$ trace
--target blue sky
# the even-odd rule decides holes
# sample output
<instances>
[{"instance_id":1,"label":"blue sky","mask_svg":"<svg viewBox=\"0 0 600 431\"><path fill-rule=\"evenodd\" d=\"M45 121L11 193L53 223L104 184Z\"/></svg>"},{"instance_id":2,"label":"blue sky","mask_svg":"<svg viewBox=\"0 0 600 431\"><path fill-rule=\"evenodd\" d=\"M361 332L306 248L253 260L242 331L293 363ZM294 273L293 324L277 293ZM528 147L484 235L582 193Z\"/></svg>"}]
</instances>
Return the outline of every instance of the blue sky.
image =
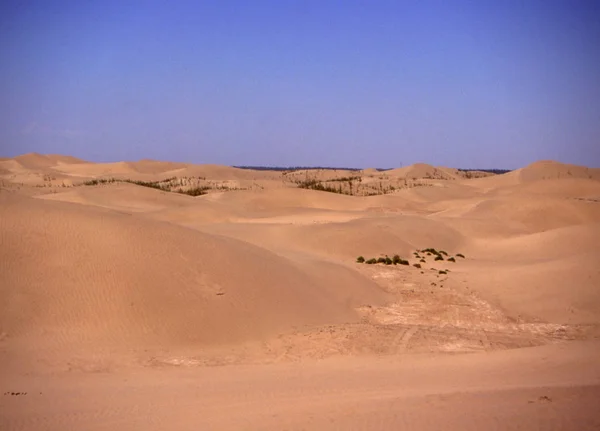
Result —
<instances>
[{"instance_id":1,"label":"blue sky","mask_svg":"<svg viewBox=\"0 0 600 431\"><path fill-rule=\"evenodd\" d=\"M393 167L419 162L457 167L516 168L543 158L600 167L600 1L477 0L399 1L117 1L2 1L0 11L0 156L12 156L28 152L69 154L95 161L137 160L145 158L202 163L295 166Z\"/></svg>"}]
</instances>

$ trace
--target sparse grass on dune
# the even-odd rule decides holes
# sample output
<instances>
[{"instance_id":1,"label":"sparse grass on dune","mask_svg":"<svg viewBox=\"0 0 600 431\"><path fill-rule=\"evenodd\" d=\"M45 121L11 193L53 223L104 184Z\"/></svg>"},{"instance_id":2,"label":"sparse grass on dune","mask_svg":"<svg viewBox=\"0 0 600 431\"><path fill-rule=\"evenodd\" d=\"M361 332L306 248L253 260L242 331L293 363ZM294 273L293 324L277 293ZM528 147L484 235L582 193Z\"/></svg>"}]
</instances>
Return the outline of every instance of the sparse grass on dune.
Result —
<instances>
[{"instance_id":1,"label":"sparse grass on dune","mask_svg":"<svg viewBox=\"0 0 600 431\"><path fill-rule=\"evenodd\" d=\"M166 192L171 192L193 196L199 196L207 194L211 190L223 191L236 190L240 190L237 188L233 188L223 185L214 184L206 185L198 184L206 179L204 177L190 178L186 177L182 178L172 177L163 180L151 181L134 180L130 179L106 178L95 179L84 181L81 185L88 186L92 186L117 183L127 183L150 188Z\"/></svg>"}]
</instances>

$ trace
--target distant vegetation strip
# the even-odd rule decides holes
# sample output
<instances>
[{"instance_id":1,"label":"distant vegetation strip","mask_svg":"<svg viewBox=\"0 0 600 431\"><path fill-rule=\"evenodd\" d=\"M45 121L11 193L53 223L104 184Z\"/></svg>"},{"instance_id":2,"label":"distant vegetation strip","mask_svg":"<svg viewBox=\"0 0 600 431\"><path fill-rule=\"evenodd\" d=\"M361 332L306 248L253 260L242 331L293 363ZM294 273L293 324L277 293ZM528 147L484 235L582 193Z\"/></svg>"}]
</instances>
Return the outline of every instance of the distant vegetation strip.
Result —
<instances>
[{"instance_id":1,"label":"distant vegetation strip","mask_svg":"<svg viewBox=\"0 0 600 431\"><path fill-rule=\"evenodd\" d=\"M323 166L290 166L286 167L278 166L262 166L240 165L233 165L234 168L249 170L266 171L274 171L281 172L286 171L290 172L308 170L338 170L353 171L357 172L363 170L364 168L333 167ZM473 171L477 171L498 174L503 174L513 171L508 169L468 169L458 168L458 171L464 172ZM375 168L376 171L381 172L392 170L393 168Z\"/></svg>"},{"instance_id":2,"label":"distant vegetation strip","mask_svg":"<svg viewBox=\"0 0 600 431\"><path fill-rule=\"evenodd\" d=\"M507 173L512 171L513 170L503 169L465 169L459 168L458 171L463 172L471 172L476 171L490 173L496 174L498 175Z\"/></svg>"},{"instance_id":3,"label":"distant vegetation strip","mask_svg":"<svg viewBox=\"0 0 600 431\"><path fill-rule=\"evenodd\" d=\"M290 167L266 166L258 166L236 165L238 166L233 166L234 168L250 170L265 171L290 171L313 170L336 170L359 171L363 169L357 168L352 168L330 167L304 167L300 166Z\"/></svg>"},{"instance_id":4,"label":"distant vegetation strip","mask_svg":"<svg viewBox=\"0 0 600 431\"><path fill-rule=\"evenodd\" d=\"M118 179L114 178L104 179L96 179L85 181L82 185L89 186L114 183L116 182L127 183L159 190L166 192L172 192L194 196L198 196L206 194L212 188L208 186L200 186L187 189L180 188L174 189L169 185L171 182L177 180L177 176L159 181L145 181L126 179Z\"/></svg>"}]
</instances>

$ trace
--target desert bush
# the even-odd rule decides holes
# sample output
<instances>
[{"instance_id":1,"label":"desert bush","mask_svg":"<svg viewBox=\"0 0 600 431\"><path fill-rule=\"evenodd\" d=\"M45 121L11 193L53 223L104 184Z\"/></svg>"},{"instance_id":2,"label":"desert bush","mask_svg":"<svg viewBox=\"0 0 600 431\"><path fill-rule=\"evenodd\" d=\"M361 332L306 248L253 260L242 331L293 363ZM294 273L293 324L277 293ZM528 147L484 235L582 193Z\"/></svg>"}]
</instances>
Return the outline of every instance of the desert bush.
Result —
<instances>
[{"instance_id":1,"label":"desert bush","mask_svg":"<svg viewBox=\"0 0 600 431\"><path fill-rule=\"evenodd\" d=\"M110 178L108 179L94 179L83 182L83 185L88 186L92 186L102 184L107 184L117 182L118 180L114 178Z\"/></svg>"},{"instance_id":2,"label":"desert bush","mask_svg":"<svg viewBox=\"0 0 600 431\"><path fill-rule=\"evenodd\" d=\"M386 258L384 257L380 257L377 259L377 263L384 263L385 265L386 261Z\"/></svg>"},{"instance_id":3,"label":"desert bush","mask_svg":"<svg viewBox=\"0 0 600 431\"><path fill-rule=\"evenodd\" d=\"M441 255L437 255L434 260L435 261L440 261L445 259L441 256Z\"/></svg>"},{"instance_id":4,"label":"desert bush","mask_svg":"<svg viewBox=\"0 0 600 431\"><path fill-rule=\"evenodd\" d=\"M439 274L447 274L447 271L441 270L440 269Z\"/></svg>"},{"instance_id":5,"label":"desert bush","mask_svg":"<svg viewBox=\"0 0 600 431\"><path fill-rule=\"evenodd\" d=\"M424 258L420 260L421 263L425 263L426 261Z\"/></svg>"},{"instance_id":6,"label":"desert bush","mask_svg":"<svg viewBox=\"0 0 600 431\"><path fill-rule=\"evenodd\" d=\"M451 258L446 259L451 262L455 262L455 258L453 257L449 257Z\"/></svg>"},{"instance_id":7,"label":"desert bush","mask_svg":"<svg viewBox=\"0 0 600 431\"><path fill-rule=\"evenodd\" d=\"M395 265L400 263L401 259L399 255L394 255L393 258L393 264L395 264Z\"/></svg>"},{"instance_id":8,"label":"desert bush","mask_svg":"<svg viewBox=\"0 0 600 431\"><path fill-rule=\"evenodd\" d=\"M391 258L390 260L390 258L386 256L385 259L385 264L387 265L391 265L393 262Z\"/></svg>"},{"instance_id":9,"label":"desert bush","mask_svg":"<svg viewBox=\"0 0 600 431\"><path fill-rule=\"evenodd\" d=\"M399 264L404 265L408 265L410 264L408 260L401 259L399 263Z\"/></svg>"},{"instance_id":10,"label":"desert bush","mask_svg":"<svg viewBox=\"0 0 600 431\"><path fill-rule=\"evenodd\" d=\"M365 262L365 258L363 256L359 256L356 260L357 263L363 263Z\"/></svg>"},{"instance_id":11,"label":"desert bush","mask_svg":"<svg viewBox=\"0 0 600 431\"><path fill-rule=\"evenodd\" d=\"M442 254L446 256L448 256L448 253L442 250L440 250L438 254Z\"/></svg>"},{"instance_id":12,"label":"desert bush","mask_svg":"<svg viewBox=\"0 0 600 431\"><path fill-rule=\"evenodd\" d=\"M365 263L370 265L375 264L377 263L377 259L373 258L370 259L366 261L365 262Z\"/></svg>"},{"instance_id":13,"label":"desert bush","mask_svg":"<svg viewBox=\"0 0 600 431\"><path fill-rule=\"evenodd\" d=\"M457 253L456 256L457 257L463 258L464 260L465 256L463 254L459 253Z\"/></svg>"},{"instance_id":14,"label":"desert bush","mask_svg":"<svg viewBox=\"0 0 600 431\"><path fill-rule=\"evenodd\" d=\"M418 263L416 263L412 265L415 266L413 267L420 269L421 267L422 266Z\"/></svg>"},{"instance_id":15,"label":"desert bush","mask_svg":"<svg viewBox=\"0 0 600 431\"><path fill-rule=\"evenodd\" d=\"M179 189L177 192L181 194L186 194L192 196L198 196L207 194L207 190L211 188L207 186L200 187L199 185L199 187L195 187L187 190Z\"/></svg>"}]
</instances>

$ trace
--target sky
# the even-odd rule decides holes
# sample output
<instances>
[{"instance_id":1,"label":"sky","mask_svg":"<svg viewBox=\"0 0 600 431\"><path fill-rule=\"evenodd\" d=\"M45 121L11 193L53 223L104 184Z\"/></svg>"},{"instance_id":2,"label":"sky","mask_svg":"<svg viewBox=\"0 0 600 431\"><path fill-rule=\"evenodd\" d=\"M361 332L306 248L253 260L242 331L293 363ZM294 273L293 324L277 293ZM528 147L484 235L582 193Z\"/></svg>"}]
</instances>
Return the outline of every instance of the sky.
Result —
<instances>
[{"instance_id":1,"label":"sky","mask_svg":"<svg viewBox=\"0 0 600 431\"><path fill-rule=\"evenodd\" d=\"M72 155L96 162L149 159L232 165L372 167L389 168L420 162L462 168L518 168L541 159L600 167L600 1L590 0L438 0L356 1L352 0L194 1L81 0L5 1L0 2L0 156L9 157L30 152Z\"/></svg>"}]
</instances>

